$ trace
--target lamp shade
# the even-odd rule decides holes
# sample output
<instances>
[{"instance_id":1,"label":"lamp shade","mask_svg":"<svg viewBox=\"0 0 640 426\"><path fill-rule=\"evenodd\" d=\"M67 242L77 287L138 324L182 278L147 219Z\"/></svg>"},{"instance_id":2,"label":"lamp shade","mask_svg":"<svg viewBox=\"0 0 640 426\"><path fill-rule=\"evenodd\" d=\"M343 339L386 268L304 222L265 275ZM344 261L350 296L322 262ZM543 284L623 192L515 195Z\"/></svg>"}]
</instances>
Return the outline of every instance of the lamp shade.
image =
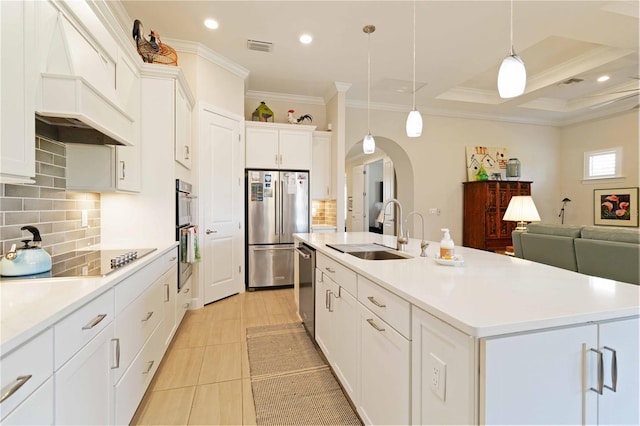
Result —
<instances>
[{"instance_id":1,"label":"lamp shade","mask_svg":"<svg viewBox=\"0 0 640 426\"><path fill-rule=\"evenodd\" d=\"M375 141L372 135L370 133L365 136L365 137L363 141L363 150L364 154L373 154L375 151Z\"/></svg>"},{"instance_id":2,"label":"lamp shade","mask_svg":"<svg viewBox=\"0 0 640 426\"><path fill-rule=\"evenodd\" d=\"M524 63L520 57L514 53L510 52L510 54L504 58L499 70L497 83L499 94L501 98L513 98L519 96L524 93L526 82L526 71Z\"/></svg>"},{"instance_id":3,"label":"lamp shade","mask_svg":"<svg viewBox=\"0 0 640 426\"><path fill-rule=\"evenodd\" d=\"M524 230L525 228L524 222L532 222L541 220L535 205L531 196L513 196L510 201L506 211L502 220L509 221L514 221L518 222L517 230Z\"/></svg>"},{"instance_id":4,"label":"lamp shade","mask_svg":"<svg viewBox=\"0 0 640 426\"><path fill-rule=\"evenodd\" d=\"M409 114L406 121L406 132L408 137L417 137L421 136L423 125L423 121L420 112L414 109Z\"/></svg>"}]
</instances>

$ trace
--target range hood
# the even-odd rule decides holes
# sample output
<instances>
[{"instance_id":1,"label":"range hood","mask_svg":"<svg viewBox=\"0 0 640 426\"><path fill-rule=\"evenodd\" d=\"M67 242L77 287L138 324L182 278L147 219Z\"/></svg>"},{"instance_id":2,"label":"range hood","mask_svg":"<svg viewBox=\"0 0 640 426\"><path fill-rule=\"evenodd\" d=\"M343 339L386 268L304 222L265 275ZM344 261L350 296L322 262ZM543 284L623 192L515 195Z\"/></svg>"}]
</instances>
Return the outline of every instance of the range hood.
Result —
<instances>
[{"instance_id":1,"label":"range hood","mask_svg":"<svg viewBox=\"0 0 640 426\"><path fill-rule=\"evenodd\" d=\"M45 44L44 61L37 83L35 116L36 122L36 134L62 142L75 143L134 146L139 133L136 128L135 109L127 108L124 100L136 92L122 92L133 88L124 85L116 91L119 51L115 40L106 33L97 38L87 36L78 23L90 24L99 29L96 14L82 2L73 2L73 7L63 11L53 3L43 2L40 13L42 28L48 28Z\"/></svg>"}]
</instances>

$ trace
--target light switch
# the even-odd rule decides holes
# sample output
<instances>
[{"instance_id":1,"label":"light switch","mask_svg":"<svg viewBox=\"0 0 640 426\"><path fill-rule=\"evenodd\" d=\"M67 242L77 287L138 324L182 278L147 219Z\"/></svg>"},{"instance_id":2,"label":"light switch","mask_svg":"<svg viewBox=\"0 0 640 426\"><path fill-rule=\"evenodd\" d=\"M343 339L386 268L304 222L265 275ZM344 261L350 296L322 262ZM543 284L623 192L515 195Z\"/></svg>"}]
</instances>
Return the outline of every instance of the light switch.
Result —
<instances>
[{"instance_id":1,"label":"light switch","mask_svg":"<svg viewBox=\"0 0 640 426\"><path fill-rule=\"evenodd\" d=\"M84 208L81 212L81 227L88 227L88 211L85 209Z\"/></svg>"}]
</instances>

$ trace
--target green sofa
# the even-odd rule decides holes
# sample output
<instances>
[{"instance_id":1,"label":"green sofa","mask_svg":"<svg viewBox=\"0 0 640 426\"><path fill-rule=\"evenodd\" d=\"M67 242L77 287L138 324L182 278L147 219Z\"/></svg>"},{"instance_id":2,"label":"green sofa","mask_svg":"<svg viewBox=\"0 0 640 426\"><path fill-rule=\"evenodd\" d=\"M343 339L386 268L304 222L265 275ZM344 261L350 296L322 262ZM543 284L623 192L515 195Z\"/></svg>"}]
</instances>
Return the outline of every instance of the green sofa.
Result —
<instances>
[{"instance_id":1,"label":"green sofa","mask_svg":"<svg viewBox=\"0 0 640 426\"><path fill-rule=\"evenodd\" d=\"M528 225L526 232L514 231L512 235L515 256L526 259L570 270L589 275L611 279L618 281L636 284L640 284L640 230L636 228L623 228L532 223Z\"/></svg>"}]
</instances>

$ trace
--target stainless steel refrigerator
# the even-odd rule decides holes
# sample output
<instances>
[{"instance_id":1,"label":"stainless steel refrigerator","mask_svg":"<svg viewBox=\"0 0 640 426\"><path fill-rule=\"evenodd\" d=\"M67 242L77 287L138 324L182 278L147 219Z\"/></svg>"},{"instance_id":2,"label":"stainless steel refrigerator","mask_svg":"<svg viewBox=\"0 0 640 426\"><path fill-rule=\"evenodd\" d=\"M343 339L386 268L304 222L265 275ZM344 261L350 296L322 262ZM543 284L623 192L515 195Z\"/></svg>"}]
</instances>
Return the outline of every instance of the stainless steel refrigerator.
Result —
<instances>
[{"instance_id":1,"label":"stainless steel refrigerator","mask_svg":"<svg viewBox=\"0 0 640 426\"><path fill-rule=\"evenodd\" d=\"M245 175L246 189L246 255L247 273L246 280L248 288L294 285L294 254L293 233L309 233L309 173L305 171L281 171L247 170Z\"/></svg>"}]
</instances>

